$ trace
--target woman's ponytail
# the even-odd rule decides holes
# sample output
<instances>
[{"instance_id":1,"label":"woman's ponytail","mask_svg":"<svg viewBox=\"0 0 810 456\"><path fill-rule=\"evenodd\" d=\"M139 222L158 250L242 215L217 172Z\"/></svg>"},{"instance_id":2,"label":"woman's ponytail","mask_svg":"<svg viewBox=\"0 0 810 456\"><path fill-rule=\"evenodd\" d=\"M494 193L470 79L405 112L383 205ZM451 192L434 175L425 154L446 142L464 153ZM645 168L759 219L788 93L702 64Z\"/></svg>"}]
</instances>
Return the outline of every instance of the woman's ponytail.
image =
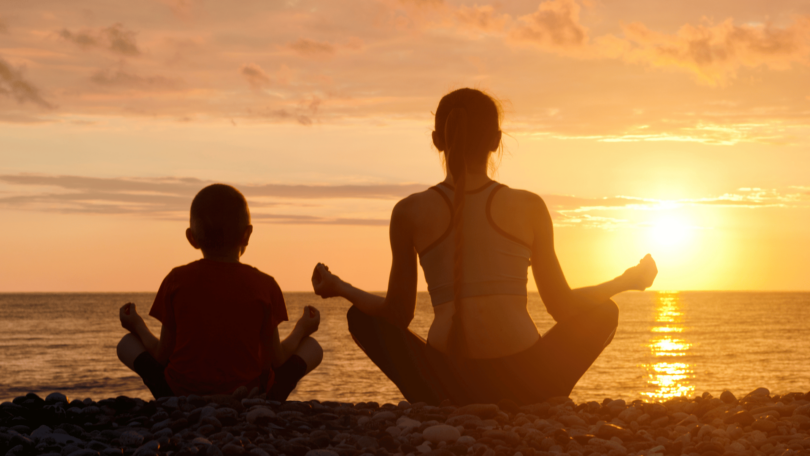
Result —
<instances>
[{"instance_id":1,"label":"woman's ponytail","mask_svg":"<svg viewBox=\"0 0 810 456\"><path fill-rule=\"evenodd\" d=\"M445 142L447 149L448 170L453 178L455 188L453 202L452 224L455 241L453 268L454 311L448 346L449 352L463 357L467 351L467 347L462 315L462 289L464 269L464 260L463 256L464 246L464 209L466 194L467 160L468 115L464 108L454 108L448 115L444 130Z\"/></svg>"}]
</instances>

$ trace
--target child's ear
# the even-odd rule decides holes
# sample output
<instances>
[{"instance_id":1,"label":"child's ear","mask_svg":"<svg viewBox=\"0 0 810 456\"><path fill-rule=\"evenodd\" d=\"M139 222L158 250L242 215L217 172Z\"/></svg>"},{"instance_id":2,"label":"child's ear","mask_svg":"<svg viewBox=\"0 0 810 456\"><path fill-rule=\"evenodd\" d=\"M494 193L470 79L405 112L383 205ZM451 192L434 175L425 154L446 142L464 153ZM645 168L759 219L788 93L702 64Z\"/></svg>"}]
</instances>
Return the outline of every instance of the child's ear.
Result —
<instances>
[{"instance_id":1,"label":"child's ear","mask_svg":"<svg viewBox=\"0 0 810 456\"><path fill-rule=\"evenodd\" d=\"M247 225L243 234L242 243L242 247L246 247L248 245L250 237L253 231L253 226L251 225Z\"/></svg>"},{"instance_id":2,"label":"child's ear","mask_svg":"<svg viewBox=\"0 0 810 456\"><path fill-rule=\"evenodd\" d=\"M200 247L196 240L194 236L193 230L191 228L187 228L186 233L186 237L188 241L191 245L193 247L196 249L200 249Z\"/></svg>"}]
</instances>

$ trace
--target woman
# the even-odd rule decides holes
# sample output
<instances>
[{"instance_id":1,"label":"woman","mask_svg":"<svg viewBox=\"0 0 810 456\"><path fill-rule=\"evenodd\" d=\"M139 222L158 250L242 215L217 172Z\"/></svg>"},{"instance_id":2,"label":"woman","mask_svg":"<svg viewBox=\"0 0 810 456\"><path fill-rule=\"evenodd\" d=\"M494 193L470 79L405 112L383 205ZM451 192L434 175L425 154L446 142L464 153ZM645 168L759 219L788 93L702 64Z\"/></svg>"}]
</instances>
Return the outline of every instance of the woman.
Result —
<instances>
[{"instance_id":1,"label":"woman","mask_svg":"<svg viewBox=\"0 0 810 456\"><path fill-rule=\"evenodd\" d=\"M387 293L384 298L358 289L331 273L325 265L317 264L312 279L315 292L322 297L342 296L354 304L348 312L349 330L357 343L377 366L396 384L408 401L436 404L449 399L453 404L494 403L507 399L519 404L537 403L553 396L566 396L612 339L618 322L618 308L609 298L625 290L642 290L650 286L658 271L650 255L615 279L596 286L572 290L567 283L554 250L551 216L542 199L529 191L508 188L487 176L490 157L501 146L500 107L491 97L475 89L459 89L443 97L436 111L433 143L444 155L447 171L446 179L436 186L403 199L394 207L389 228L393 260ZM435 314L426 341L407 329L414 315L417 282L417 256L424 271ZM557 323L541 338L527 310L527 280L529 264L546 309Z\"/></svg>"}]
</instances>

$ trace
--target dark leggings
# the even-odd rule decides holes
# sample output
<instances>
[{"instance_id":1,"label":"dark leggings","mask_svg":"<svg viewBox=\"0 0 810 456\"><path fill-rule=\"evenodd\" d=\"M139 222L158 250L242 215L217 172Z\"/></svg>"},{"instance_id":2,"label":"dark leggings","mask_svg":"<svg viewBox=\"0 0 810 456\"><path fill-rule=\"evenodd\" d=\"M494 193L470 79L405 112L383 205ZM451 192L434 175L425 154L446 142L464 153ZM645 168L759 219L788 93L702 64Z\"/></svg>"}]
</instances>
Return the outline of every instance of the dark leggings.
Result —
<instances>
[{"instance_id":1,"label":"dark leggings","mask_svg":"<svg viewBox=\"0 0 810 456\"><path fill-rule=\"evenodd\" d=\"M267 394L268 399L282 402L286 401L288 396L295 388L299 380L307 374L307 364L300 356L292 354L286 362L274 370L275 374L273 383ZM161 365L149 352L142 352L134 361L134 370L142 379L144 383L150 390L155 398L176 396L165 379L165 366ZM263 374L258 383L265 386L268 379L267 374Z\"/></svg>"},{"instance_id":2,"label":"dark leggings","mask_svg":"<svg viewBox=\"0 0 810 456\"><path fill-rule=\"evenodd\" d=\"M531 347L519 353L495 359L465 359L444 354L433 348L412 331L398 327L381 318L367 315L354 307L350 308L347 315L350 333L362 350L397 386L408 401L437 404L445 400L457 405L473 403L496 403L507 398L520 405L538 403L555 396L568 396L577 382L612 340L618 323L618 307L610 300L554 326Z\"/></svg>"}]
</instances>

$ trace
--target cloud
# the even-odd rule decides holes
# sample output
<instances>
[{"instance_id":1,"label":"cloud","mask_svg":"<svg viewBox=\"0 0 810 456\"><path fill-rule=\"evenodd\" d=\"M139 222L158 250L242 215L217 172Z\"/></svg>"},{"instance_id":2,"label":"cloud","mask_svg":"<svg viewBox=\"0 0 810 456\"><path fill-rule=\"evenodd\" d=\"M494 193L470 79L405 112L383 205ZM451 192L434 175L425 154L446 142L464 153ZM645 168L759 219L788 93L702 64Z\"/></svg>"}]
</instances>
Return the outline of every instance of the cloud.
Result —
<instances>
[{"instance_id":1,"label":"cloud","mask_svg":"<svg viewBox=\"0 0 810 456\"><path fill-rule=\"evenodd\" d=\"M482 5L484 6L474 5L470 7L462 4L455 13L456 19L463 27L486 32L499 32L504 29L509 19L509 15L497 13L492 5Z\"/></svg>"},{"instance_id":2,"label":"cloud","mask_svg":"<svg viewBox=\"0 0 810 456\"><path fill-rule=\"evenodd\" d=\"M597 44L602 55L620 58L632 63L641 63L656 67L671 67L692 73L699 81L712 85L723 85L730 79L734 78L741 67L756 67L763 66L784 70L796 63L807 64L810 53L810 17L798 17L789 25L781 27L770 24L736 25L732 18L716 24L706 20L700 25L685 24L674 34L666 34L653 31L640 22L623 26L624 38L609 35L599 38Z\"/></svg>"},{"instance_id":3,"label":"cloud","mask_svg":"<svg viewBox=\"0 0 810 456\"><path fill-rule=\"evenodd\" d=\"M120 67L116 68L96 71L89 79L97 85L106 87L124 89L143 91L171 91L178 90L181 86L180 81L162 76L142 76L128 71Z\"/></svg>"},{"instance_id":4,"label":"cloud","mask_svg":"<svg viewBox=\"0 0 810 456\"><path fill-rule=\"evenodd\" d=\"M132 215L176 220L185 219L193 196L202 188L215 182L193 178L98 178L82 176L14 174L0 175L0 181L13 189L0 194L0 207L4 207L61 213ZM272 184L236 184L249 200L253 219L258 222L289 224L319 224L377 226L387 226L390 207L394 201L428 188L423 184L312 185ZM808 188L799 186L782 191L773 189L743 188L718 196L702 198L665 200L621 196L594 198L565 195L542 195L557 227L573 226L611 229L633 223L631 214L687 207L709 206L744 209L810 207ZM355 217L358 206L368 217ZM294 209L294 214L284 212L284 208Z\"/></svg>"},{"instance_id":5,"label":"cloud","mask_svg":"<svg viewBox=\"0 0 810 456\"><path fill-rule=\"evenodd\" d=\"M255 89L260 89L266 87L270 84L270 78L264 70L258 65L254 63L250 63L242 66L240 72L247 82Z\"/></svg>"},{"instance_id":6,"label":"cloud","mask_svg":"<svg viewBox=\"0 0 810 456\"><path fill-rule=\"evenodd\" d=\"M58 35L65 40L73 43L82 48L101 48L116 54L128 57L139 56L141 52L136 43L136 33L127 29L119 22L108 27L95 30L90 29L74 32L67 29L63 29L58 32Z\"/></svg>"},{"instance_id":7,"label":"cloud","mask_svg":"<svg viewBox=\"0 0 810 456\"><path fill-rule=\"evenodd\" d=\"M8 31L8 26L6 22L3 17L0 17L0 33L7 33Z\"/></svg>"},{"instance_id":8,"label":"cloud","mask_svg":"<svg viewBox=\"0 0 810 456\"><path fill-rule=\"evenodd\" d=\"M308 57L317 57L330 56L335 53L335 47L328 43L310 40L308 39L301 38L289 45L289 48L301 55Z\"/></svg>"},{"instance_id":9,"label":"cloud","mask_svg":"<svg viewBox=\"0 0 810 456\"><path fill-rule=\"evenodd\" d=\"M248 117L255 119L280 120L294 120L300 124L305 126L309 126L313 124L323 101L317 95L308 100L301 100L296 107L288 108L266 108L248 111Z\"/></svg>"},{"instance_id":10,"label":"cloud","mask_svg":"<svg viewBox=\"0 0 810 456\"><path fill-rule=\"evenodd\" d=\"M49 212L66 213L122 215L128 214L167 219L185 219L193 197L201 188L215 182L191 178L155 178L147 179L125 178L98 178L79 176L18 174L14 175L0 175L0 182L24 189L20 192L0 194L0 206ZM300 201L351 199L392 201L426 189L428 185L412 184L353 185L300 185L270 184L248 185L240 184L236 186L244 193L250 204L253 220L271 223L388 226L388 218L361 218L336 215L270 213L266 210L282 207L293 207L299 210L306 206ZM313 205L311 210L324 211L321 206Z\"/></svg>"},{"instance_id":11,"label":"cloud","mask_svg":"<svg viewBox=\"0 0 810 456\"><path fill-rule=\"evenodd\" d=\"M51 109L55 107L44 98L37 87L25 79L20 68L16 68L0 57L0 96L6 96L14 99L20 104L29 102L47 109Z\"/></svg>"},{"instance_id":12,"label":"cloud","mask_svg":"<svg viewBox=\"0 0 810 456\"><path fill-rule=\"evenodd\" d=\"M575 48L585 45L588 39L588 30L579 22L580 5L574 0L551 0L540 3L536 12L518 18L519 23L511 32L511 37L516 40L532 43L546 48Z\"/></svg>"}]
</instances>

